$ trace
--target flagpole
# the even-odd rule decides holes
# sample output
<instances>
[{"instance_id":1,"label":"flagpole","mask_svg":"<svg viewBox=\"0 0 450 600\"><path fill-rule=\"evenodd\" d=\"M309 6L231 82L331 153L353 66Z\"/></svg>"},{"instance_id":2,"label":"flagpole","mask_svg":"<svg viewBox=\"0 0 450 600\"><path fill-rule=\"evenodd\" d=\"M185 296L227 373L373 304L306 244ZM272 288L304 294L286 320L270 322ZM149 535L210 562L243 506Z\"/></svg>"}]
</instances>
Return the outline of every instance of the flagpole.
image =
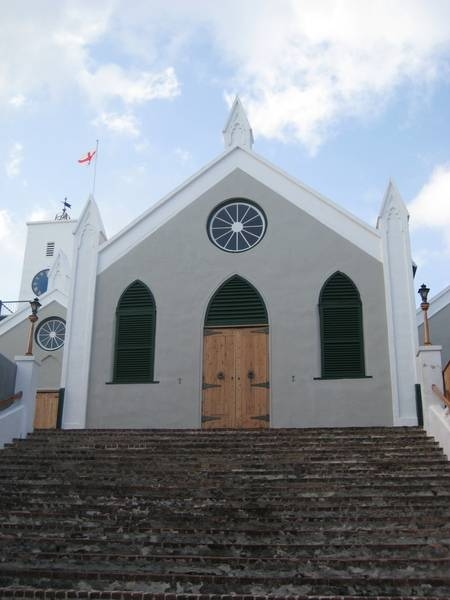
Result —
<instances>
[{"instance_id":1,"label":"flagpole","mask_svg":"<svg viewBox=\"0 0 450 600\"><path fill-rule=\"evenodd\" d=\"M98 151L99 141L97 138L96 143L95 159L94 166L93 178L92 191L92 196L94 196L95 192L96 177L97 167Z\"/></svg>"}]
</instances>

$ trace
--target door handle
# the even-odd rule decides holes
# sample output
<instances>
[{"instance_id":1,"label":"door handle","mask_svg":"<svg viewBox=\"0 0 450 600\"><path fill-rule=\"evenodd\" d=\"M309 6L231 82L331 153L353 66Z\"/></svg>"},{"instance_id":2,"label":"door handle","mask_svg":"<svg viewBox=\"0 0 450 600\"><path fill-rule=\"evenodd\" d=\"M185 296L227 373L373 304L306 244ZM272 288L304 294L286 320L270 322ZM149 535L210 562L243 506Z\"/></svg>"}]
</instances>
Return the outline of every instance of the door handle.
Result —
<instances>
[{"instance_id":1,"label":"door handle","mask_svg":"<svg viewBox=\"0 0 450 600\"><path fill-rule=\"evenodd\" d=\"M221 380L225 379L225 376L223 372L222 371L218 373L217 374L217 379Z\"/></svg>"},{"instance_id":2,"label":"door handle","mask_svg":"<svg viewBox=\"0 0 450 600\"><path fill-rule=\"evenodd\" d=\"M249 370L247 375L248 379L253 380L255 378L255 374L253 370Z\"/></svg>"}]
</instances>

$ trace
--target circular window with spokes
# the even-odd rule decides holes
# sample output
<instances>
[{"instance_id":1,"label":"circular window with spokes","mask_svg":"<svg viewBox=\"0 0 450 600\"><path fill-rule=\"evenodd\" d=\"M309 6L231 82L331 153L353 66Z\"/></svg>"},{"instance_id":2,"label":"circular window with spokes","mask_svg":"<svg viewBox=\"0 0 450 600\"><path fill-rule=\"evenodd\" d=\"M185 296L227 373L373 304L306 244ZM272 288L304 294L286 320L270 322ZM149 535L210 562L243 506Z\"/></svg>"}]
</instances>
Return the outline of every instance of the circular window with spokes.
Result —
<instances>
[{"instance_id":1,"label":"circular window with spokes","mask_svg":"<svg viewBox=\"0 0 450 600\"><path fill-rule=\"evenodd\" d=\"M207 226L209 238L216 246L225 251L234 253L248 250L252 248L261 241L265 233L267 225L264 213L256 204L246 200L232 200L220 205L214 210L209 217Z\"/></svg>"},{"instance_id":2,"label":"circular window with spokes","mask_svg":"<svg viewBox=\"0 0 450 600\"><path fill-rule=\"evenodd\" d=\"M59 317L51 317L42 321L39 325L36 331L36 342L41 349L48 351L56 351L64 345L66 326L65 321Z\"/></svg>"}]
</instances>

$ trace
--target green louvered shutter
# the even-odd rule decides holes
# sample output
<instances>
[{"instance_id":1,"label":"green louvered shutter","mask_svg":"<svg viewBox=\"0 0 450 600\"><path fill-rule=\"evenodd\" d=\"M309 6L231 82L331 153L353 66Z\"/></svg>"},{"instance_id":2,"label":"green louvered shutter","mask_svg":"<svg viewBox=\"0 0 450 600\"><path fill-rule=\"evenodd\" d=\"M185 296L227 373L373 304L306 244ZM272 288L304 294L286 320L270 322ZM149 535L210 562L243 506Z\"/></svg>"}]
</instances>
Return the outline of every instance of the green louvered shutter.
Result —
<instances>
[{"instance_id":1,"label":"green louvered shutter","mask_svg":"<svg viewBox=\"0 0 450 600\"><path fill-rule=\"evenodd\" d=\"M205 322L205 327L230 326L261 325L269 324L265 305L261 297L257 291L252 285L242 278L236 275L227 280L218 290L211 300L208 307Z\"/></svg>"},{"instance_id":2,"label":"green louvered shutter","mask_svg":"<svg viewBox=\"0 0 450 600\"><path fill-rule=\"evenodd\" d=\"M154 350L156 311L154 299L149 289L141 281L135 281L125 291L120 298L116 312L116 332L113 381L117 383L129 383L148 382L153 380Z\"/></svg>"},{"instance_id":3,"label":"green louvered shutter","mask_svg":"<svg viewBox=\"0 0 450 600\"><path fill-rule=\"evenodd\" d=\"M322 378L345 378L360 377L365 375L363 340L362 307L359 292L351 280L344 273L337 272L327 280L322 289L319 304L321 332L322 362Z\"/></svg>"}]
</instances>

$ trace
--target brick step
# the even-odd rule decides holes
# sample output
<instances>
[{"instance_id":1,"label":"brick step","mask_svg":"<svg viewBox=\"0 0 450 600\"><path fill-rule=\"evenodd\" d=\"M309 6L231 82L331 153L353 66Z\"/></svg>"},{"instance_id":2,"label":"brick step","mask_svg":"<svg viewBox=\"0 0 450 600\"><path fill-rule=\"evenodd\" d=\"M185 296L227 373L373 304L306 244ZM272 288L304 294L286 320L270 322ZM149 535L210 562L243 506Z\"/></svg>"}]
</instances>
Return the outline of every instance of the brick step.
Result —
<instances>
[{"instance_id":1,"label":"brick step","mask_svg":"<svg viewBox=\"0 0 450 600\"><path fill-rule=\"evenodd\" d=\"M271 595L235 594L231 595L215 594L186 594L150 592L120 590L110 591L92 591L68 589L67 590L41 589L28 587L23 589L0 588L0 598L7 600L13 598L38 598L42 600L67 600L71 599L94 600L101 598L105 600L368 600L379 600L378 596L367 595L361 596L333 595L321 596L310 595L306 596L292 595ZM394 596L383 596L383 600L448 600L448 596Z\"/></svg>"},{"instance_id":2,"label":"brick step","mask_svg":"<svg viewBox=\"0 0 450 600\"><path fill-rule=\"evenodd\" d=\"M188 490L159 487L155 489L136 490L130 493L130 489L119 486L106 495L103 488L97 490L93 489L70 490L62 485L63 493L55 485L53 490L47 486L32 489L28 486L18 489L8 489L7 494L0 494L0 506L11 504L17 506L35 502L39 504L48 501L50 505L54 503L63 505L67 502L75 504L86 503L95 505L114 502L131 502L137 505L151 503L161 504L168 502L167 498L170 494L170 502L206 502L219 504L224 502L238 506L255 503L257 505L268 503L283 504L295 506L310 505L312 501L323 506L344 506L354 504L358 506L372 505L383 506L424 506L446 506L450 499L450 490L430 489L420 489L416 493L405 496L403 488L391 490L387 495L375 489L370 494L370 486L346 489L342 492L339 488L319 493L296 489L295 492L286 489L283 494L278 490L245 490L245 494L235 490L223 490L216 487Z\"/></svg>"},{"instance_id":3,"label":"brick step","mask_svg":"<svg viewBox=\"0 0 450 600\"><path fill-rule=\"evenodd\" d=\"M172 518L189 520L201 518L205 520L229 519L230 522L250 519L262 522L273 521L284 521L321 520L325 518L339 519L362 520L371 519L380 520L384 518L392 521L405 518L426 519L431 517L440 519L450 518L450 506L430 507L422 507L418 509L403 507L359 507L342 505L338 507L327 508L318 506L284 508L263 506L250 507L243 505L239 507L231 507L225 504L217 506L175 506L166 502L166 506L151 506L139 508L135 506L118 506L114 504L89 508L83 505L75 505L53 508L45 506L41 508L25 508L9 510L0 510L0 522L6 522L9 518L36 519L45 518L60 519L83 518L117 522L125 519L129 521L139 521L150 518L154 520L163 518L168 519Z\"/></svg>"},{"instance_id":4,"label":"brick step","mask_svg":"<svg viewBox=\"0 0 450 600\"><path fill-rule=\"evenodd\" d=\"M34 530L74 532L82 532L98 536L110 533L149 534L158 530L195 532L196 536L211 532L222 532L226 534L265 535L281 535L282 541L287 541L288 535L314 535L319 527L324 527L335 535L346 532L353 527L366 532L370 531L377 535L393 536L394 539L385 541L394 541L399 529L420 535L421 530L436 530L438 539L448 539L450 532L449 520L445 518L433 517L414 519L408 517L395 519L364 519L345 517L346 518L328 519L312 518L283 522L267 519L263 521L254 519L249 522L245 519L222 522L218 519L214 520L194 519L194 524L183 518L162 521L158 519L129 520L91 520L74 518L70 520L52 518L36 520L16 517L8 521L0 522L0 532L5 533L23 530Z\"/></svg>"},{"instance_id":5,"label":"brick step","mask_svg":"<svg viewBox=\"0 0 450 600\"><path fill-rule=\"evenodd\" d=\"M104 435L115 437L132 437L138 435L150 435L155 438L190 437L194 439L242 437L247 438L253 437L262 440L269 437L291 436L300 437L307 435L316 435L320 434L333 436L338 435L360 435L374 437L381 435L385 437L406 436L419 436L426 437L426 432L418 426L401 426L397 427L383 426L359 426L355 427L331 427L285 428L273 428L260 430L250 429L216 429L202 430L185 428L181 429L139 428L121 429L99 428L55 430L36 430L31 436L36 437L50 438L63 437L67 439L74 437L78 438L87 437L99 438Z\"/></svg>"},{"instance_id":6,"label":"brick step","mask_svg":"<svg viewBox=\"0 0 450 600\"><path fill-rule=\"evenodd\" d=\"M154 468L163 465L179 467L186 466L199 469L208 468L228 470L245 467L254 469L276 467L288 468L294 465L310 466L352 464L364 463L384 466L385 464L405 468L417 464L438 463L445 464L445 457L440 449L429 448L410 450L401 449L382 452L378 451L339 450L327 452L322 450L263 456L259 457L254 453L248 454L234 450L234 456L229 458L223 455L217 456L210 454L202 456L198 453L187 458L179 454L171 456L149 450L136 451L136 449L80 452L64 450L54 452L24 453L9 456L3 455L0 467L7 469L12 465L25 467L30 464L50 467L56 464L66 464L98 462L99 466L103 465L107 466L113 462L138 466L146 466Z\"/></svg>"},{"instance_id":7,"label":"brick step","mask_svg":"<svg viewBox=\"0 0 450 600\"><path fill-rule=\"evenodd\" d=\"M96 552L116 554L129 554L136 553L142 556L168 554L188 554L210 556L267 557L311 557L324 559L332 557L365 558L401 558L405 559L438 558L450 557L450 541L446 544L436 542L392 543L347 543L341 542L325 543L274 543L270 544L256 543L221 543L196 539L180 541L137 539L107 537L89 538L83 537L66 539L61 535L48 536L36 535L37 536L25 535L20 537L6 536L0 537L0 548L4 547L8 552L8 558L19 551L29 554L36 552L36 556L41 556L42 548L45 548L44 552L69 552L78 554L82 552L90 553L93 546Z\"/></svg>"},{"instance_id":8,"label":"brick step","mask_svg":"<svg viewBox=\"0 0 450 600\"><path fill-rule=\"evenodd\" d=\"M188 476L181 472L172 479L169 474L161 474L160 478L153 474L133 473L126 469L122 470L117 469L108 474L94 471L72 474L54 473L44 477L41 470L35 477L21 478L10 477L1 482L4 490L12 487L23 489L29 486L39 486L48 487L62 485L63 481L71 476L70 484L64 483L65 490L73 490L89 486L106 489L114 482L117 488L132 490L156 489L162 486L175 491L191 486L195 493L201 493L206 489L212 490L221 486L240 486L245 492L250 487L264 493L266 484L272 484L274 489L278 489L287 483L302 492L327 489L333 491L349 489L361 490L371 486L386 490L416 491L428 487L439 488L443 491L450 489L450 473L413 473L409 474L399 473L368 473L366 477L361 473L352 473L327 475L319 474L260 474L244 473L227 475L199 474L192 473ZM169 484L176 479L176 485Z\"/></svg>"},{"instance_id":9,"label":"brick step","mask_svg":"<svg viewBox=\"0 0 450 600\"><path fill-rule=\"evenodd\" d=\"M153 484L132 484L112 479L99 485L97 481L84 480L70 483L63 481L49 483L45 481L30 481L18 483L5 482L2 486L4 492L11 493L21 492L44 495L51 492L63 495L76 493L81 494L110 495L115 493L119 496L150 495L155 494L159 497L162 493L177 496L186 494L186 489L177 485L170 486L166 485L162 486L157 482ZM291 483L290 490L305 498L336 497L345 498L349 492L354 496L365 497L403 495L413 497L417 495L432 497L448 497L450 493L450 483L437 481L433 482L428 481L427 486L420 484L384 484L380 482L369 484L360 483L356 486L349 483L331 486L328 482L316 483L306 482L296 485ZM216 494L221 497L234 497L237 492L228 492L218 485L201 485L192 492L200 496ZM271 481L271 487L276 495L280 495L288 488L284 485L276 485ZM265 486L259 487L251 485L252 490L260 493L265 493ZM250 490L246 487L241 492L247 495Z\"/></svg>"},{"instance_id":10,"label":"brick step","mask_svg":"<svg viewBox=\"0 0 450 600\"><path fill-rule=\"evenodd\" d=\"M38 523L30 526L12 524L1 529L3 539L19 539L32 535L36 538L49 537L59 540L64 536L76 539L115 541L120 539L143 545L149 542L162 545L176 543L191 545L214 543L219 539L226 544L262 544L266 545L283 544L323 544L330 546L342 544L364 545L368 542L376 544L404 544L419 543L425 545L448 546L450 542L450 530L410 527L412 528L393 527L373 530L367 527L354 530L350 528L302 529L287 528L282 530L240 528L228 529L219 528L205 529L160 528L156 527L113 528L103 528L99 530L75 525L67 526L45 527Z\"/></svg>"},{"instance_id":11,"label":"brick step","mask_svg":"<svg viewBox=\"0 0 450 600\"><path fill-rule=\"evenodd\" d=\"M137 474L171 474L176 475L183 473L187 469L191 472L202 474L207 471L216 475L224 474L245 473L274 473L278 472L287 474L308 473L325 473L332 472L336 474L355 473L362 474L383 471L391 474L400 473L450 473L450 465L444 456L411 460L407 463L389 458L367 460L363 459L341 460L292 460L285 464L280 462L275 469L276 463L265 464L246 461L230 461L224 470L224 464L215 463L171 462L158 461L153 464L137 465L135 460L115 459L111 456L106 460L95 460L95 466L96 470L107 472L112 469L130 469ZM51 474L73 469L75 460L67 461L61 460L15 461L0 467L0 478L8 478L15 475L20 476L26 476L33 473L35 469L44 469ZM92 469L92 461L84 459L76 462L78 473Z\"/></svg>"},{"instance_id":12,"label":"brick step","mask_svg":"<svg viewBox=\"0 0 450 600\"><path fill-rule=\"evenodd\" d=\"M0 585L5 587L12 584L19 587L29 585L47 588L53 583L58 583L67 588L74 587L73 583L83 582L84 587L100 590L126 585L129 590L135 589L153 592L168 592L189 593L254 594L256 589L260 598L263 589L263 594L286 595L286 590L290 595L318 595L327 596L339 594L382 596L388 595L439 596L448 597L450 593L450 576L429 576L401 575L397 577L387 576L343 576L327 575L322 578L300 572L296 574L272 576L262 575L252 575L230 576L222 574L212 575L193 573L153 573L140 570L111 570L107 573L99 571L95 568L60 568L8 567L0 566Z\"/></svg>"},{"instance_id":13,"label":"brick step","mask_svg":"<svg viewBox=\"0 0 450 600\"><path fill-rule=\"evenodd\" d=\"M419 558L421 559L393 557L386 558L324 557L289 557L283 556L253 557L230 556L150 554L144 555L140 553L126 554L91 552L73 553L44 551L38 553L34 552L31 556L25 556L21 553L9 552L2 562L1 570L13 568L18 564L22 568L28 565L33 568L64 568L70 565L70 569L83 568L86 562L106 576L109 571L136 569L143 572L164 574L172 572L178 574L201 573L207 575L220 575L225 573L229 576L263 576L273 572L277 575L294 576L322 577L333 576L369 576L375 572L384 576L406 577L412 575L416 577L449 577L450 584L450 557Z\"/></svg>"},{"instance_id":14,"label":"brick step","mask_svg":"<svg viewBox=\"0 0 450 600\"><path fill-rule=\"evenodd\" d=\"M335 435L331 434L309 435L298 433L289 437L277 436L268 437L258 433L254 439L247 437L240 438L235 435L222 436L214 438L197 432L198 437L180 435L169 438L163 438L152 433L122 437L114 435L107 436L73 437L64 433L58 437L58 434L49 435L46 439L42 437L36 432L24 439L17 439L5 446L6 453L13 452L18 448L37 449L44 446L50 449L54 449L63 447L83 450L94 449L109 449L144 448L165 449L170 453L175 449L186 448L199 451L208 450L214 451L219 448L242 448L245 452L249 449L267 451L268 449L292 451L310 447L323 447L340 445L346 447L366 446L371 448L384 446L398 448L402 445L411 447L422 446L436 447L437 443L433 438L423 434L417 435L390 435L386 434L378 436L358 435Z\"/></svg>"},{"instance_id":15,"label":"brick step","mask_svg":"<svg viewBox=\"0 0 450 600\"><path fill-rule=\"evenodd\" d=\"M26 522L36 519L48 521L70 521L74 519L82 519L86 522L96 521L98 525L102 524L143 523L150 521L165 520L168 524L197 522L201 519L202 523L213 526L224 521L231 523L241 523L249 520L262 526L269 524L282 528L288 522L292 524L313 523L319 524L326 519L330 524L334 521L352 523L359 523L372 522L373 526L379 526L384 523L389 524L396 524L416 522L420 523L441 524L450 523L449 514L449 509L439 511L431 510L418 513L414 511L403 511L399 514L393 514L389 509L378 514L374 511L305 511L305 513L276 511L267 514L266 510L251 512L244 508L231 510L224 508L217 510L212 507L210 511L200 509L181 510L168 507L164 509L147 511L111 510L105 512L93 511L84 511L80 506L79 510L51 512L47 510L37 511L0 511L0 523L17 522Z\"/></svg>"},{"instance_id":16,"label":"brick step","mask_svg":"<svg viewBox=\"0 0 450 600\"><path fill-rule=\"evenodd\" d=\"M6 600L12 598L38 598L43 600L68 599L98 600L100 597L104 600L368 600L380 600L379 596L366 595L362 596L332 595L323 596L309 595L288 595L234 594L230 595L216 594L195 594L159 593L135 591L131 592L126 590L106 591L102 590L100 596L98 591L68 590L43 589L29 588L17 589L16 594L9 588L0 588L0 597ZM383 595L382 600L448 600L448 596L413 596L405 595L399 596Z\"/></svg>"},{"instance_id":17,"label":"brick step","mask_svg":"<svg viewBox=\"0 0 450 600\"><path fill-rule=\"evenodd\" d=\"M450 509L449 497L435 498L431 506L429 497L418 498L390 497L380 497L347 498L319 498L313 503L307 498L285 499L281 510L279 500L270 498L243 498L239 503L237 499L219 498L170 498L159 499L136 497L119 498L115 496L108 498L102 497L100 502L95 502L90 498L81 503L79 496L69 498L65 496L51 497L39 495L20 499L20 509L17 509L18 500L15 496L0 497L1 512L11 514L24 514L36 511L54 513L59 511L66 515L73 512L92 512L107 513L111 511L128 510L138 513L143 511L202 509L218 512L244 510L248 512L270 511L277 513L281 511L286 513L303 511L308 513L325 511L336 512L343 512L354 510L369 512L390 511L394 512L398 510L404 513L408 511L427 513L431 511L443 514Z\"/></svg>"}]
</instances>

